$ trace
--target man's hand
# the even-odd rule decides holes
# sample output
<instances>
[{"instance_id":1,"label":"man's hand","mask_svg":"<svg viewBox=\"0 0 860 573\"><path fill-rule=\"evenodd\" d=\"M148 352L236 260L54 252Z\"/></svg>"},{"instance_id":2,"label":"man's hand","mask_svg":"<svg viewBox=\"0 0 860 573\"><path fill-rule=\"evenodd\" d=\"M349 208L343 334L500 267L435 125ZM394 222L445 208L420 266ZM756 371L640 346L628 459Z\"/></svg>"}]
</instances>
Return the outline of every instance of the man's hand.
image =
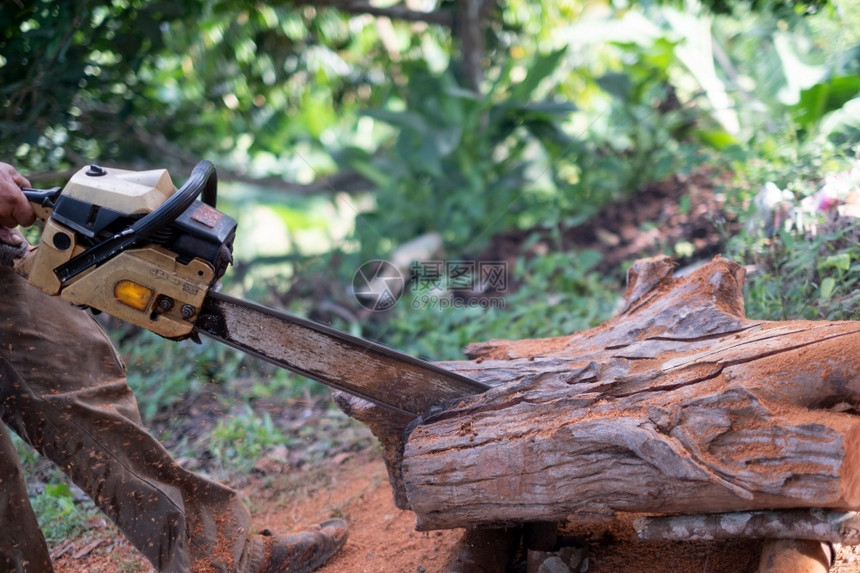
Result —
<instances>
[{"instance_id":1,"label":"man's hand","mask_svg":"<svg viewBox=\"0 0 860 573\"><path fill-rule=\"evenodd\" d=\"M4 243L17 246L23 243L24 237L14 228L19 225L30 226L35 220L35 214L32 207L21 191L21 187L30 187L30 182L24 177L11 165L0 162L0 240Z\"/></svg>"}]
</instances>

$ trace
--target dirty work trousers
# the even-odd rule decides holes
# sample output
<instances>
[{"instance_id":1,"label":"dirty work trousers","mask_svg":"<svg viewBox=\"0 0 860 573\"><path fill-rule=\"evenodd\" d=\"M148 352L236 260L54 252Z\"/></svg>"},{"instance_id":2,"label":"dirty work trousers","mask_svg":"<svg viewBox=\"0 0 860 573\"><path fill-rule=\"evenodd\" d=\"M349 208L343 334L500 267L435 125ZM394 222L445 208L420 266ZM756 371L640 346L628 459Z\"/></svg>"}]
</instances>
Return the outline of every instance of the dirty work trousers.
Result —
<instances>
[{"instance_id":1,"label":"dirty work trousers","mask_svg":"<svg viewBox=\"0 0 860 573\"><path fill-rule=\"evenodd\" d=\"M66 473L118 527L136 548L160 571L239 571L252 556L244 555L251 515L232 490L182 469L169 454L142 426L136 400L126 383L124 367L103 331L89 315L58 298L42 294L8 269L0 267L0 417L7 426ZM49 554L26 494L26 488L14 448L4 425L0 423L0 571L23 571L42 573L51 571Z\"/></svg>"}]
</instances>

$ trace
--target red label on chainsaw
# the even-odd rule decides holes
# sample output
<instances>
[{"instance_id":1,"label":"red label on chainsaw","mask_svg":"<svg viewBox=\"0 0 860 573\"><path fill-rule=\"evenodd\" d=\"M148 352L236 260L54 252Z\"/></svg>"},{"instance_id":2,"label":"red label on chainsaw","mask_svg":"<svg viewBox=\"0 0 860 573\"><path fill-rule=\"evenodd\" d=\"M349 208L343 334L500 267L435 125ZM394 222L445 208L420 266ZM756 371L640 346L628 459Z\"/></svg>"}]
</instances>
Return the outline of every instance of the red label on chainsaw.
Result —
<instances>
[{"instance_id":1,"label":"red label on chainsaw","mask_svg":"<svg viewBox=\"0 0 860 573\"><path fill-rule=\"evenodd\" d=\"M207 227L214 228L217 224L219 220L223 215L218 211L205 203L201 203L193 214L191 218L195 221L207 226Z\"/></svg>"}]
</instances>

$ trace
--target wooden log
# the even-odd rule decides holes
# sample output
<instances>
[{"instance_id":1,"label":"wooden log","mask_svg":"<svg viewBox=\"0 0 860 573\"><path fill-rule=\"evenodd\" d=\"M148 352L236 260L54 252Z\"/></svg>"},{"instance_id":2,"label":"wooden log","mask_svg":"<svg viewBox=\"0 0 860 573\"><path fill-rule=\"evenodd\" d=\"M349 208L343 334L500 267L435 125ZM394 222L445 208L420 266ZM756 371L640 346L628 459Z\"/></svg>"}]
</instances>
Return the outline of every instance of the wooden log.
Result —
<instances>
[{"instance_id":1,"label":"wooden log","mask_svg":"<svg viewBox=\"0 0 860 573\"><path fill-rule=\"evenodd\" d=\"M854 410L860 396L860 322L756 321L745 318L742 291L744 268L720 256L688 276L673 278L671 260L663 257L638 261L630 270L624 307L614 318L591 330L543 340L493 341L468 346L468 361L442 363L444 367L495 386L488 392L459 401L401 428L376 432L392 443L396 456L387 460L400 505L416 512L418 529L494 526L537 521L567 521L576 524L612 518L614 512L695 514L782 508L818 507L852 511L860 502L860 422Z\"/></svg>"}]
</instances>

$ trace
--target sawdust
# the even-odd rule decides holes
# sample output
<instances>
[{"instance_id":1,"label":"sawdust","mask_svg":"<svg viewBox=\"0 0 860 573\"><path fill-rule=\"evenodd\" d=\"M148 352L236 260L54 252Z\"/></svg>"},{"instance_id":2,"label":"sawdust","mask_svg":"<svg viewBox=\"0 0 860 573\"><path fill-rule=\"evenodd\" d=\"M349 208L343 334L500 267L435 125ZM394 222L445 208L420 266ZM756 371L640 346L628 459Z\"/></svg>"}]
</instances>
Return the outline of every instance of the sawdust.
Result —
<instances>
[{"instance_id":1,"label":"sawdust","mask_svg":"<svg viewBox=\"0 0 860 573\"><path fill-rule=\"evenodd\" d=\"M231 529L235 530L238 526L234 515L225 511L214 516L217 529L217 542L213 549L212 562L222 564L229 570L233 568L234 555L230 540L232 536L228 533ZM215 568L210 566L211 570L214 572ZM201 570L205 571L209 568ZM195 573L197 570L195 566Z\"/></svg>"}]
</instances>

